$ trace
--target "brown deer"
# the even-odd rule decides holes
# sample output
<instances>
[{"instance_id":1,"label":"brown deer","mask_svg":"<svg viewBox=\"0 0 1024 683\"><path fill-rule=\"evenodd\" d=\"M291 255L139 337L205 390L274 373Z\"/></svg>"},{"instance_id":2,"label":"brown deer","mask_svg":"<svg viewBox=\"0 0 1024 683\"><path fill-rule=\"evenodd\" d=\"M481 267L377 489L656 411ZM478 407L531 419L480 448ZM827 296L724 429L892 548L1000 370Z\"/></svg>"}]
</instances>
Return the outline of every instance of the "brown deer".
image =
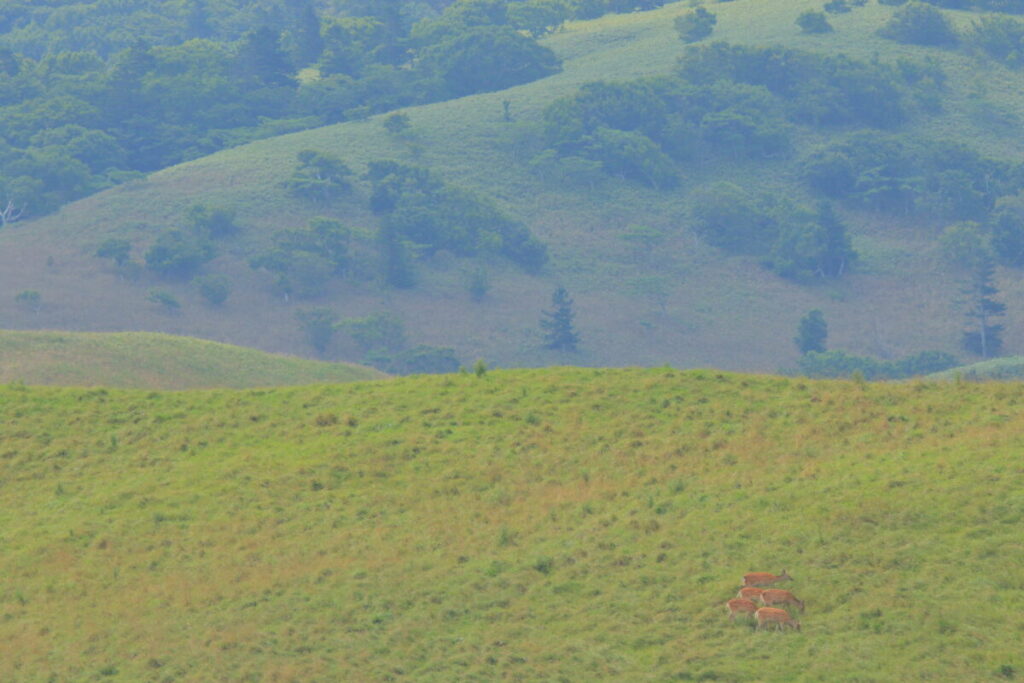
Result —
<instances>
[{"instance_id":1,"label":"brown deer","mask_svg":"<svg viewBox=\"0 0 1024 683\"><path fill-rule=\"evenodd\" d=\"M729 600L726 604L729 610L729 618L734 621L737 614L745 614L751 617L759 610L757 604L750 600L742 598L735 598Z\"/></svg>"},{"instance_id":2,"label":"brown deer","mask_svg":"<svg viewBox=\"0 0 1024 683\"><path fill-rule=\"evenodd\" d=\"M799 599L789 591L780 589L764 589L759 597L760 602L766 606L781 605L790 605L799 608L800 612L804 612L804 601Z\"/></svg>"},{"instance_id":3,"label":"brown deer","mask_svg":"<svg viewBox=\"0 0 1024 683\"><path fill-rule=\"evenodd\" d=\"M755 618L757 621L757 629L760 630L769 624L773 624L777 629L782 630L789 627L799 631L800 627L799 621L793 619L785 610L771 607L762 607L755 612Z\"/></svg>"},{"instance_id":4,"label":"brown deer","mask_svg":"<svg viewBox=\"0 0 1024 683\"><path fill-rule=\"evenodd\" d=\"M764 589L757 587L750 586L741 588L737 594L737 598L743 598L754 601L759 600L761 595L764 591Z\"/></svg>"},{"instance_id":5,"label":"brown deer","mask_svg":"<svg viewBox=\"0 0 1024 683\"><path fill-rule=\"evenodd\" d=\"M762 572L745 574L743 578L743 586L770 586L780 582L793 580L784 569L781 574L777 575Z\"/></svg>"}]
</instances>

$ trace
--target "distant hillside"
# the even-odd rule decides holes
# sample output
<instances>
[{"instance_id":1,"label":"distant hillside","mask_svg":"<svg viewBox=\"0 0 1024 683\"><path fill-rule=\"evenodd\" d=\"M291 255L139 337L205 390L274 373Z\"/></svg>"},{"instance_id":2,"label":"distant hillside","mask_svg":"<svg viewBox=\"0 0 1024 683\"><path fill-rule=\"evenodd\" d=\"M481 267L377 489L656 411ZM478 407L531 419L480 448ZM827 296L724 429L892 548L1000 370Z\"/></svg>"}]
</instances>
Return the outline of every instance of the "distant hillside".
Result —
<instances>
[{"instance_id":1,"label":"distant hillside","mask_svg":"<svg viewBox=\"0 0 1024 683\"><path fill-rule=\"evenodd\" d=\"M965 380L1018 380L1024 378L1024 357L1017 356L1002 358L998 358L955 368L929 376L929 379L936 379L949 380L959 377Z\"/></svg>"},{"instance_id":2,"label":"distant hillside","mask_svg":"<svg viewBox=\"0 0 1024 683\"><path fill-rule=\"evenodd\" d=\"M1012 679L1024 671L1019 635L1024 598L1022 568L1024 385L824 382L659 368L645 371L567 369L499 372L257 391L158 392L0 386L0 575L0 680L63 680L460 680L979 681ZM807 602L800 633L760 633L727 618L724 602L735 595L744 572L784 570L795 579L783 585Z\"/></svg>"},{"instance_id":3,"label":"distant hillside","mask_svg":"<svg viewBox=\"0 0 1024 683\"><path fill-rule=\"evenodd\" d=\"M381 378L383 374L373 369L346 363L331 363L273 354L198 339L151 333L97 333L0 331L0 383L44 384L74 386L101 386L146 389L240 388L321 383L336 383Z\"/></svg>"},{"instance_id":4,"label":"distant hillside","mask_svg":"<svg viewBox=\"0 0 1024 683\"><path fill-rule=\"evenodd\" d=\"M588 163L546 164L543 111L592 80L624 80L671 73L685 49L673 24L691 5L681 2L646 12L571 23L541 41L563 60L561 73L508 90L406 109L409 126L387 129L381 116L268 139L182 164L70 205L56 215L0 230L0 318L12 328L142 329L220 339L271 351L314 355L295 317L300 309L326 308L340 320L388 312L401 321L408 346L452 347L463 365L481 358L500 366L661 364L769 371L795 366L798 355L793 339L799 319L811 309L821 309L828 323L828 348L891 359L930 349L961 355L962 277L942 260L937 238L954 219L928 212L933 203L922 199L923 211L877 210L863 203L836 201L836 212L848 227L858 258L838 279L787 280L763 265L772 255L725 252L701 237L692 212L694 192L718 181L733 183L751 196L811 206L819 199L802 179L800 160L811 152L858 129L840 124L829 130L793 124L790 153L758 160L720 153L677 163L678 187L657 189L605 173ZM894 42L877 34L899 8L873 3L827 17L835 33L804 35L794 22L801 12L822 7L811 0L737 0L707 5L718 17L710 38L738 45L776 45L826 55L844 54L869 65L875 57L913 79L919 64L937 64L946 79L929 113L915 113L889 133L906 140L961 141L990 161L1015 165L1024 155L1019 112L1024 110L1024 72L964 47L947 49ZM466 213L524 227L548 246L548 262L535 274L485 249L472 258L410 238L385 242L378 232L386 217L370 209L371 197L386 195L387 186L367 179L369 164L384 159L424 168L457 200L472 195L484 203L463 202ZM207 306L195 284L164 278L137 265L124 271L94 254L110 238L129 241L129 259L139 265L162 234L187 226L192 203L235 210L239 232L216 242L217 255L197 272L223 274L232 281L232 295L222 307ZM287 188L303 149L335 155L351 168L351 190L321 201L297 196ZM311 238L302 230L321 214L349 227L344 278L336 262L313 258L285 264L273 248ZM576 355L544 350L538 323L560 284L572 295L582 344ZM995 283L1007 308L1006 353L1024 352L1024 286L1017 270L1000 266ZM909 171L891 178L887 167L866 169L872 198L925 183ZM414 264L416 286L404 289L381 286L381 263L404 255ZM342 330L326 347L326 357L364 361L367 346ZM327 281L306 299L282 271ZM149 301L147 291L162 288L182 304L174 313ZM948 190L969 185L948 169L927 180ZM953 25L966 31L979 16L974 12L943 10ZM40 293L39 306L24 306L14 299L23 291ZM632 239L646 226L659 236L653 246ZM728 137L730 117L718 119Z\"/></svg>"}]
</instances>

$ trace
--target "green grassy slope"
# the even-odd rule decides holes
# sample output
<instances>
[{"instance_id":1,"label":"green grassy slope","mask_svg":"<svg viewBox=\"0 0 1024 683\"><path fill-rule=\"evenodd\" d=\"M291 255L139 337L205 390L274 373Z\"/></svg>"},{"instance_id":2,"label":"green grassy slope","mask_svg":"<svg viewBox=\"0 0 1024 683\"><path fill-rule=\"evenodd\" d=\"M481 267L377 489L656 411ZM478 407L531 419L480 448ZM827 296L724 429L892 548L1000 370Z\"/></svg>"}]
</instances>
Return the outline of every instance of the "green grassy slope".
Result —
<instances>
[{"instance_id":1,"label":"green grassy slope","mask_svg":"<svg viewBox=\"0 0 1024 683\"><path fill-rule=\"evenodd\" d=\"M2 680L518 680L992 680L1024 671L1019 642L1024 604L1022 549L1024 386L999 384L813 382L702 371L552 369L416 378L323 387L175 393L0 387L0 635ZM786 568L796 581L785 586L807 601L801 633L758 633L727 620L724 602L735 594L742 573Z\"/></svg>"},{"instance_id":2,"label":"green grassy slope","mask_svg":"<svg viewBox=\"0 0 1024 683\"><path fill-rule=\"evenodd\" d=\"M290 198L280 184L293 169L296 150L312 147L340 154L361 174L370 160L390 158L427 165L447 180L494 197L503 209L525 222L552 247L552 264L541 277L531 277L502 262L488 264L494 289L486 303L474 304L465 290L465 273L477 264L444 256L424 265L423 282L415 291L386 292L371 284L336 283L327 297L308 305L326 305L349 317L388 309L405 319L411 342L455 347L464 363L481 356L504 365L579 364L658 364L771 370L794 363L796 351L791 341L798 320L809 308L823 308L830 325L830 345L854 352L896 356L925 349L956 351L962 319L954 303L957 285L940 265L934 237L945 225L864 213L846 213L862 258L857 272L838 283L807 287L781 280L747 258L726 256L693 238L687 219L687 194L695 185L723 178L778 195L807 198L791 166L721 162L685 169L682 189L664 193L608 177L590 187L544 180L529 170L545 105L592 79L623 79L668 72L683 49L671 23L689 4L676 2L659 10L574 23L545 41L566 61L562 74L513 89L408 110L415 136L413 144L387 136L378 119L347 123L254 143L157 173L149 178L76 203L53 217L15 226L0 235L0 315L7 326L20 328L145 329L223 339L272 351L310 352L293 318L297 304L273 298L268 277L251 271L245 262L279 228L297 226L324 210ZM836 34L804 37L792 22L801 11L821 5L809 0L740 0L713 5L719 19L713 38L748 44L776 43L829 53L842 52L864 59L935 58L951 76L945 114L913 124L915 133L962 140L999 158L1018 159L1024 150L1018 122L995 127L978 116L982 94L990 111L1024 111L1024 75L954 52L897 44L874 35L894 9L874 4L831 18ZM109 236L131 237L139 259L159 229L178 223L188 205L198 201L235 207L246 229L210 267L233 277L236 292L221 311L204 307L193 287L160 283L183 302L182 313L170 317L145 300L152 281L124 284L91 254ZM538 320L556 284L565 284L576 299L583 350L570 358L539 350ZM652 263L637 263L617 236L633 222L666 229L672 237ZM366 208L368 186L360 181L352 195L327 211L352 225L373 228L375 219ZM629 283L652 274L667 278L669 293L665 308L632 290ZM1024 306L1024 284L1011 273L1002 273L999 283L1010 312ZM39 290L45 303L39 312L18 310L12 296L23 289ZM1019 315L1007 321L1007 351L1021 351L1013 340L1024 337ZM358 351L344 339L331 352L337 357L358 359ZM796 156L821 140L808 136L796 140ZM502 121L502 101L509 100L515 123ZM950 12L960 25L970 24L973 14Z\"/></svg>"},{"instance_id":3,"label":"green grassy slope","mask_svg":"<svg viewBox=\"0 0 1024 683\"><path fill-rule=\"evenodd\" d=\"M1024 358L1017 356L999 358L954 368L949 370L931 375L928 379L938 379L947 380L959 377L969 380L1014 380L1024 378Z\"/></svg>"},{"instance_id":4,"label":"green grassy slope","mask_svg":"<svg viewBox=\"0 0 1024 683\"><path fill-rule=\"evenodd\" d=\"M381 378L383 374L370 368L344 363L329 363L272 354L203 340L152 333L91 333L0 331L0 382L81 386L104 386L147 389L239 388L353 381Z\"/></svg>"}]
</instances>

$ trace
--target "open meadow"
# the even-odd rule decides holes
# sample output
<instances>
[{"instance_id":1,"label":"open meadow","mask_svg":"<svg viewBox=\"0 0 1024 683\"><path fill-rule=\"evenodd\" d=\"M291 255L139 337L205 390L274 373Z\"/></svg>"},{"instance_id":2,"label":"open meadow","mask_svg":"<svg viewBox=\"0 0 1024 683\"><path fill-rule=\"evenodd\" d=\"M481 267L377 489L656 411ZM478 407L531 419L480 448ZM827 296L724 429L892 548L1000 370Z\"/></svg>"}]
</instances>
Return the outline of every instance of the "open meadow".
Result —
<instances>
[{"instance_id":1,"label":"open meadow","mask_svg":"<svg viewBox=\"0 0 1024 683\"><path fill-rule=\"evenodd\" d=\"M1024 626L1024 493L1024 386L998 383L806 381L775 377L658 368L646 370L520 370L267 390L161 392L12 386L0 388L0 677L4 681L671 680L778 681L1005 680L1024 673L1020 642ZM801 632L755 632L747 622L730 623L725 607L746 572L784 570L795 579L783 585L806 602Z\"/></svg>"}]
</instances>

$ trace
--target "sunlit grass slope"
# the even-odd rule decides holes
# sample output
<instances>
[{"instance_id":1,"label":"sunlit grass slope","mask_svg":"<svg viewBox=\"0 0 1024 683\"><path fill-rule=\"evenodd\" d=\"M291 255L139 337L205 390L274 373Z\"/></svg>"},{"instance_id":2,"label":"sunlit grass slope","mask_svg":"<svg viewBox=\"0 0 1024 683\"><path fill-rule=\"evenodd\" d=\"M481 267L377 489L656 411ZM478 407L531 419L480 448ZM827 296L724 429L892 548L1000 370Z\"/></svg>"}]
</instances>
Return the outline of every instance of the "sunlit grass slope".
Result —
<instances>
[{"instance_id":1,"label":"sunlit grass slope","mask_svg":"<svg viewBox=\"0 0 1024 683\"><path fill-rule=\"evenodd\" d=\"M0 382L159 389L211 388L217 387L236 388L355 381L383 377L382 373L370 368L344 363L329 363L279 355L197 339L152 333L91 333L0 331Z\"/></svg>"},{"instance_id":2,"label":"sunlit grass slope","mask_svg":"<svg viewBox=\"0 0 1024 683\"><path fill-rule=\"evenodd\" d=\"M1024 673L1020 642L1024 626L1024 467L1024 385L1004 384L817 382L701 371L556 369L406 378L391 381L263 391L154 392L11 387L0 389L0 644L0 680L209 680L659 680L984 681ZM745 572L786 569L796 580L787 586L808 603L801 633L761 633L728 621L724 607Z\"/></svg>"}]
</instances>

